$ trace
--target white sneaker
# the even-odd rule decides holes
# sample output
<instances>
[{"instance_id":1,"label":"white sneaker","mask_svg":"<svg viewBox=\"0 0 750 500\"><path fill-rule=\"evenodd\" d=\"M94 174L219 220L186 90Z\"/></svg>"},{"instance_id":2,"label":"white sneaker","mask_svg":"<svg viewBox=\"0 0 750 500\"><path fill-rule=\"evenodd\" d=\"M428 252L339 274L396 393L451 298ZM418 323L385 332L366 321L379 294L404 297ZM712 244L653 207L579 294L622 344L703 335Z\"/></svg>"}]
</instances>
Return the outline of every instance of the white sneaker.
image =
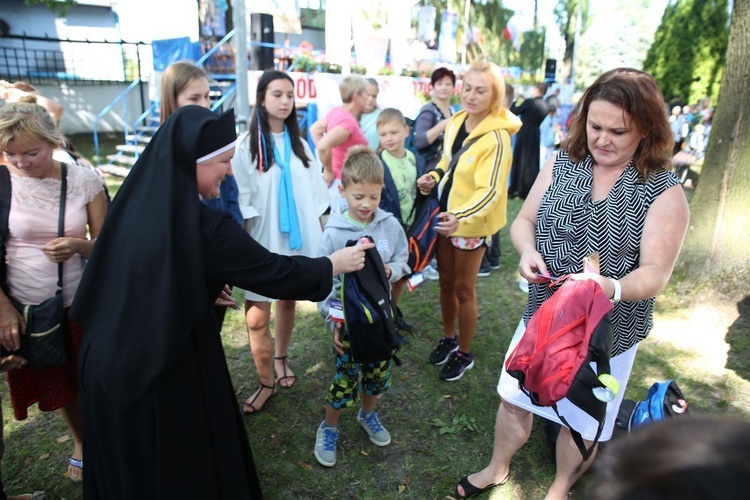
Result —
<instances>
[{"instance_id":1,"label":"white sneaker","mask_svg":"<svg viewBox=\"0 0 750 500\"><path fill-rule=\"evenodd\" d=\"M523 277L519 277L519 289L525 293L529 293L529 285L528 281L524 278Z\"/></svg>"},{"instance_id":2,"label":"white sneaker","mask_svg":"<svg viewBox=\"0 0 750 500\"><path fill-rule=\"evenodd\" d=\"M439 279L439 274L437 270L430 265L428 265L424 268L423 269L422 274L426 279L435 280Z\"/></svg>"}]
</instances>

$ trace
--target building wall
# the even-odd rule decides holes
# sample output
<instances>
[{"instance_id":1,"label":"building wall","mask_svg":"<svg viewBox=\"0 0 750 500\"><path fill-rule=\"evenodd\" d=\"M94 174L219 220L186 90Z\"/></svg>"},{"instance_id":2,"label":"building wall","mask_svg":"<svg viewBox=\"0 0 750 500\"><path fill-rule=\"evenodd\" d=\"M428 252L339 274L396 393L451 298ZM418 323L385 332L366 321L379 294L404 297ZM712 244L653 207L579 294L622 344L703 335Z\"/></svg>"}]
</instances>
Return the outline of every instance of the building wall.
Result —
<instances>
[{"instance_id":1,"label":"building wall","mask_svg":"<svg viewBox=\"0 0 750 500\"><path fill-rule=\"evenodd\" d=\"M49 86L41 85L37 86L39 93L45 96L56 100L64 106L64 111L60 125L62 132L67 135L92 132L94 118L128 86L124 83L115 83L111 84L78 86L69 84L63 84L59 86ZM142 104L139 89L135 88L127 96L124 103L117 104L112 111L98 122L97 128L98 132L124 132L126 122L129 127L148 105L148 101ZM146 100L148 99L147 83L143 83Z\"/></svg>"}]
</instances>

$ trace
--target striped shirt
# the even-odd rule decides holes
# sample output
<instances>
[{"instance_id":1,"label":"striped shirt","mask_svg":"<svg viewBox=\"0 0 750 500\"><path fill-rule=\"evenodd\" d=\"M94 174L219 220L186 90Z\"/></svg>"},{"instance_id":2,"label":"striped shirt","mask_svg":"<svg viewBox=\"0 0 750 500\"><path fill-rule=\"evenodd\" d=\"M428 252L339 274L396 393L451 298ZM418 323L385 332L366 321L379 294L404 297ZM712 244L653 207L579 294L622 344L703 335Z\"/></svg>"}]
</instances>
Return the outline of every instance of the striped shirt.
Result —
<instances>
[{"instance_id":1,"label":"striped shirt","mask_svg":"<svg viewBox=\"0 0 750 500\"><path fill-rule=\"evenodd\" d=\"M594 252L599 252L601 275L618 280L639 267L641 240L646 216L650 206L665 190L680 183L675 175L664 169L654 172L644 183L631 161L604 200L592 201L593 160L590 155L582 162L573 162L564 151L560 151L553 167L553 179L540 204L537 216L536 247L544 259L551 276L582 272L584 258ZM644 339L652 328L654 297L645 300L617 303L612 313L614 332L613 356L620 354ZM526 324L532 315L554 292L546 284L530 285L530 291L523 319Z\"/></svg>"}]
</instances>

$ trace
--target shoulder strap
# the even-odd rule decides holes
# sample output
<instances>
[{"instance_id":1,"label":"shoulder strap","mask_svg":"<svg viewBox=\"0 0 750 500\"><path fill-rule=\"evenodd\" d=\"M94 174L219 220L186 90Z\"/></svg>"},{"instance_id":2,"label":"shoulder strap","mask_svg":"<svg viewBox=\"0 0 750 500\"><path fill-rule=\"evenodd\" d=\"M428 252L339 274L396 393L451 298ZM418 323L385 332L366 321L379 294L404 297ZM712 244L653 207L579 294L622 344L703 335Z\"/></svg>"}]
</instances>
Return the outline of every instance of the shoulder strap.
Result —
<instances>
[{"instance_id":1,"label":"shoulder strap","mask_svg":"<svg viewBox=\"0 0 750 500\"><path fill-rule=\"evenodd\" d=\"M64 224L66 205L67 181L67 167L65 163L61 163L61 183L60 202L58 222L58 237L64 236ZM63 262L58 262L58 278L56 294L58 295L62 293L63 287Z\"/></svg>"},{"instance_id":2,"label":"shoulder strap","mask_svg":"<svg viewBox=\"0 0 750 500\"><path fill-rule=\"evenodd\" d=\"M7 292L7 286L5 266L5 245L8 235L8 225L11 197L11 184L10 173L5 165L0 164L0 286L3 291Z\"/></svg>"},{"instance_id":3,"label":"shoulder strap","mask_svg":"<svg viewBox=\"0 0 750 500\"><path fill-rule=\"evenodd\" d=\"M465 142L462 146L459 151L455 152L457 153L452 156L448 168L445 173L444 177L448 175L453 169L456 165L461 155L483 136L487 134L485 133L470 140Z\"/></svg>"}]
</instances>

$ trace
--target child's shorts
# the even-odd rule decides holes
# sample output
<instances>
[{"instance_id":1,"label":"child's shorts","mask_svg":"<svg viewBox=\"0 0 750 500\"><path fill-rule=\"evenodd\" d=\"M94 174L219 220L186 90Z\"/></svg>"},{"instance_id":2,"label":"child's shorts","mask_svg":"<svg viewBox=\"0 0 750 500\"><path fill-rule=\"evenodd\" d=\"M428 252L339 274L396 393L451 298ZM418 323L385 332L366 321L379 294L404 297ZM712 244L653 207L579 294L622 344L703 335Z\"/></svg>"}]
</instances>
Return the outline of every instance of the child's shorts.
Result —
<instances>
[{"instance_id":1,"label":"child's shorts","mask_svg":"<svg viewBox=\"0 0 750 500\"><path fill-rule=\"evenodd\" d=\"M336 354L336 373L329 389L325 402L338 410L353 406L358 397L361 390L364 395L373 396L384 393L390 387L391 365L390 360L373 363L360 364L351 360L351 352L348 336L345 331L343 341L344 351L343 355Z\"/></svg>"}]
</instances>

